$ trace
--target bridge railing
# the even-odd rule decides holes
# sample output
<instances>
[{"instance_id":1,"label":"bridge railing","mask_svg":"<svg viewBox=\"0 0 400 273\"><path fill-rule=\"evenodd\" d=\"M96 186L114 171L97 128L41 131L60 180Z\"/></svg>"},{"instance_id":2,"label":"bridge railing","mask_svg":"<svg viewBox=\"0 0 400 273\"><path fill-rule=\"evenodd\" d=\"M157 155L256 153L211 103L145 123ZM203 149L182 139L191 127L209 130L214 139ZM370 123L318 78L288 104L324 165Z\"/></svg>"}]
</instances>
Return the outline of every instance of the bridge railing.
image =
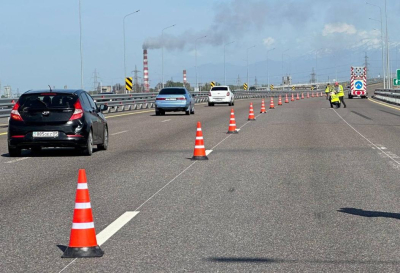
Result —
<instances>
[{"instance_id":1,"label":"bridge railing","mask_svg":"<svg viewBox=\"0 0 400 273\"><path fill-rule=\"evenodd\" d=\"M376 89L374 93L373 99L374 98L383 101L395 104L400 105L400 89Z\"/></svg>"},{"instance_id":2,"label":"bridge railing","mask_svg":"<svg viewBox=\"0 0 400 273\"><path fill-rule=\"evenodd\" d=\"M104 104L109 106L108 110L104 113L111 113L143 109L155 108L155 99L159 92L155 92L153 93L142 93L120 94L105 94L91 95L98 105L102 105ZM295 90L273 91L251 91L237 90L233 91L236 99L264 98L271 97L277 97L280 95L295 93L308 93L311 95L312 92L321 92L321 90L316 90L312 91L303 89L305 90ZM18 99L0 99L0 118L9 116L12 108ZM208 101L208 91L204 91L200 92L190 92L195 99L195 103L202 103Z\"/></svg>"}]
</instances>

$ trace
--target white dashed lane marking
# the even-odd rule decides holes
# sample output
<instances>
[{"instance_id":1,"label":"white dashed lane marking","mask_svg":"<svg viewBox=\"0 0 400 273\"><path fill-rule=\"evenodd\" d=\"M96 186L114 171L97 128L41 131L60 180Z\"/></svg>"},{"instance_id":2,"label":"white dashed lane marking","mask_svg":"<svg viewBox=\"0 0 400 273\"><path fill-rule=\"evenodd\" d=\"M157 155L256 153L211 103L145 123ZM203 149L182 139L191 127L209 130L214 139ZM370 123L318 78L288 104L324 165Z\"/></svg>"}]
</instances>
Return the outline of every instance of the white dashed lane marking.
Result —
<instances>
[{"instance_id":1,"label":"white dashed lane marking","mask_svg":"<svg viewBox=\"0 0 400 273\"><path fill-rule=\"evenodd\" d=\"M122 131L120 132L119 132L111 134L112 136L124 133L129 132L127 131Z\"/></svg>"},{"instance_id":2,"label":"white dashed lane marking","mask_svg":"<svg viewBox=\"0 0 400 273\"><path fill-rule=\"evenodd\" d=\"M28 157L25 157L21 158L9 161L5 162L5 163L10 164L20 161L30 158Z\"/></svg>"}]
</instances>

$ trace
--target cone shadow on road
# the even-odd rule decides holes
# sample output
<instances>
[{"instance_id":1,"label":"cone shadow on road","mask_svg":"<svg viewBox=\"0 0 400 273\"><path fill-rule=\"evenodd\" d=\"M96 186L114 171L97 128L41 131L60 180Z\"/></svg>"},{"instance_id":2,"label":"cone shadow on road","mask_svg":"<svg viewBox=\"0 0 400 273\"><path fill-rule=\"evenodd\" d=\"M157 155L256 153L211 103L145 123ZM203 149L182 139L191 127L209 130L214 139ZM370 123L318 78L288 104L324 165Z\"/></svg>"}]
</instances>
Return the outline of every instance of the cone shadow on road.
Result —
<instances>
[{"instance_id":1,"label":"cone shadow on road","mask_svg":"<svg viewBox=\"0 0 400 273\"><path fill-rule=\"evenodd\" d=\"M61 245L57 245L57 246L64 254L65 251L68 247L69 246Z\"/></svg>"},{"instance_id":2,"label":"cone shadow on road","mask_svg":"<svg viewBox=\"0 0 400 273\"><path fill-rule=\"evenodd\" d=\"M380 217L389 218L400 219L400 213L396 213L377 211L369 211L360 209L352 208L342 208L336 211L338 211L338 212L365 217Z\"/></svg>"},{"instance_id":3,"label":"cone shadow on road","mask_svg":"<svg viewBox=\"0 0 400 273\"><path fill-rule=\"evenodd\" d=\"M221 263L262 263L267 264L280 263L285 264L283 263L292 264L338 264L358 264L363 265L361 264L382 265L399 265L400 261L393 261L371 260L307 260L285 259L265 258L259 257L210 257L203 260L208 262Z\"/></svg>"}]
</instances>

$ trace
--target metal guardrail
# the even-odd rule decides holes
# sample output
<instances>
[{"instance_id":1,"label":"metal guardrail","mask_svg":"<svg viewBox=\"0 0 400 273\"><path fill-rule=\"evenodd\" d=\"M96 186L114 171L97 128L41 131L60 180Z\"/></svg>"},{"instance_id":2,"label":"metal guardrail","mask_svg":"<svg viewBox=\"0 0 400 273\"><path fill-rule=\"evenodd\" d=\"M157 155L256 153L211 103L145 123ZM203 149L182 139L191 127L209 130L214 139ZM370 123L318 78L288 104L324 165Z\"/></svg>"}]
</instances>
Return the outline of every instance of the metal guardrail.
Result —
<instances>
[{"instance_id":1,"label":"metal guardrail","mask_svg":"<svg viewBox=\"0 0 400 273\"><path fill-rule=\"evenodd\" d=\"M376 89L374 93L373 99L374 98L383 101L395 104L400 105L400 89Z\"/></svg>"},{"instance_id":2,"label":"metal guardrail","mask_svg":"<svg viewBox=\"0 0 400 273\"><path fill-rule=\"evenodd\" d=\"M105 114L119 112L143 109L155 108L155 99L159 92L155 92L153 93L142 93L120 94L105 94L91 95L98 105L107 104L109 107ZM308 90L300 90L268 91L254 91L234 90L235 99L263 98L270 97L277 97L280 95L302 93L308 93L311 95L312 92L320 92L323 90L316 90L312 91ZM12 108L18 99L0 99L0 118L5 117L9 117ZM195 99L195 103L200 103L207 102L209 91L204 91L200 92L190 92Z\"/></svg>"}]
</instances>

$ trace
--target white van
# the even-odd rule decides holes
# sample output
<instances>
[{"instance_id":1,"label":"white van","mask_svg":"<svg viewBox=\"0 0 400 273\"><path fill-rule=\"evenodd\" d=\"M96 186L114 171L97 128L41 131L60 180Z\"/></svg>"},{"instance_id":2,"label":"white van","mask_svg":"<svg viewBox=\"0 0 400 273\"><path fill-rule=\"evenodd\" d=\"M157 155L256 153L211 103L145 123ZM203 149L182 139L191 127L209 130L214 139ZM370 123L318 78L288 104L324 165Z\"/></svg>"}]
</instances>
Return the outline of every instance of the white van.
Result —
<instances>
[{"instance_id":1,"label":"white van","mask_svg":"<svg viewBox=\"0 0 400 273\"><path fill-rule=\"evenodd\" d=\"M208 104L208 106L214 106L214 104L228 104L229 106L233 106L234 104L234 95L230 89L229 86L216 86L212 87L209 93Z\"/></svg>"}]
</instances>

